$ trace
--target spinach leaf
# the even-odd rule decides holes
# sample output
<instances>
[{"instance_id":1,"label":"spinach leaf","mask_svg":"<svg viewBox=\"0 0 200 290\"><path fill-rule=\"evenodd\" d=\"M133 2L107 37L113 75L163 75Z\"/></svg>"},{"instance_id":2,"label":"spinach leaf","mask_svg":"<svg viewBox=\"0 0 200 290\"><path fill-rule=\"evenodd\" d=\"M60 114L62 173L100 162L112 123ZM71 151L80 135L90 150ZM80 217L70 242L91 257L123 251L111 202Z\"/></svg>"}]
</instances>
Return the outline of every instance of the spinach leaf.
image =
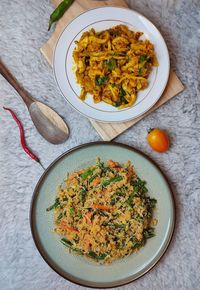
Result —
<instances>
[{"instance_id":1,"label":"spinach leaf","mask_svg":"<svg viewBox=\"0 0 200 290\"><path fill-rule=\"evenodd\" d=\"M47 211L51 211L51 210L60 206L60 202L59 198L56 198L55 201L56 202L45 210Z\"/></svg>"}]
</instances>

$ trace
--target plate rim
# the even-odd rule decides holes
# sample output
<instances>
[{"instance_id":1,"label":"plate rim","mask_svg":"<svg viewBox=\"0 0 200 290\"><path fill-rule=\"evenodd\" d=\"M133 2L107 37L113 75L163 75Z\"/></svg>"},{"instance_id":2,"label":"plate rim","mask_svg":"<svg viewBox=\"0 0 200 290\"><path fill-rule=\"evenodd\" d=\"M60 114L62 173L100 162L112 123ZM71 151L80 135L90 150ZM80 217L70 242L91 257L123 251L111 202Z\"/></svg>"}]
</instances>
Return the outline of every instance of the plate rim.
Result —
<instances>
[{"instance_id":1,"label":"plate rim","mask_svg":"<svg viewBox=\"0 0 200 290\"><path fill-rule=\"evenodd\" d=\"M71 20L63 29L58 38L54 47L53 54L52 63L54 79L60 92L62 96L73 109L83 116L93 121L95 121L103 123L114 123L112 124L127 122L135 119L141 116L149 111L160 99L163 93L166 88L169 78L170 74L170 62L169 51L165 40L160 31L154 23L147 17L140 13L135 10L128 7L107 6L103 6L101 7L97 7L84 11ZM115 8L124 10L128 10L131 12L135 13L139 16L142 17L151 23L160 35L163 41L167 51L167 61L168 63L166 80L162 90L161 89L160 95L156 101L152 103L150 107L149 108L133 117L127 119L121 120L109 121L103 120L93 117L88 116L88 115L83 112L82 112L74 105L69 101L61 89L56 76L55 67L55 60L56 50L61 37L68 26L79 17L84 14L97 9L102 9L105 8Z\"/></svg>"},{"instance_id":2,"label":"plate rim","mask_svg":"<svg viewBox=\"0 0 200 290\"><path fill-rule=\"evenodd\" d=\"M48 265L54 271L60 276L74 284L93 289L109 289L123 286L131 283L137 280L143 276L151 270L163 257L167 251L172 240L173 235L175 230L176 222L176 205L174 195L172 188L168 179L154 160L145 153L129 145L123 143L110 141L93 141L95 142L90 142L78 145L66 151L60 155L52 162L50 164L45 170L39 179L36 185L32 195L29 212L29 220L32 238L37 249L43 259ZM131 281L119 283L114 286L108 286L104 285L98 286L93 286L87 285L87 280L85 284L77 281L78 278L75 277L75 279L67 277L59 272L59 267L57 267L54 261L49 257L48 252L43 248L38 240L37 232L35 228L34 215L34 211L37 199L42 182L45 177L57 162L68 156L79 149L91 147L98 145L110 145L122 148L124 148L137 153L148 160L155 166L166 182L169 188L171 194L172 202L172 208L173 216L172 225L170 230L169 237L165 246L162 251L155 260L150 267L137 277L130 280Z\"/></svg>"}]
</instances>

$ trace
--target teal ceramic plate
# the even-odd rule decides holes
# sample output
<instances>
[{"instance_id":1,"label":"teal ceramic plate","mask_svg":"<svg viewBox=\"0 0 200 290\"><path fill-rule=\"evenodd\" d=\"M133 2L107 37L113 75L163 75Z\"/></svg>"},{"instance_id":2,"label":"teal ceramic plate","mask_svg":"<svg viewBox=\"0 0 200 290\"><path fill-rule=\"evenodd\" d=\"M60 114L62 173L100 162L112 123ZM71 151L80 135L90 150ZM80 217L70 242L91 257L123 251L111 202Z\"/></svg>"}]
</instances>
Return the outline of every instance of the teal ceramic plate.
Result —
<instances>
[{"instance_id":1,"label":"teal ceramic plate","mask_svg":"<svg viewBox=\"0 0 200 290\"><path fill-rule=\"evenodd\" d=\"M130 282L140 277L152 268L159 260L166 250L171 239L174 227L175 214L173 198L168 182L158 167L145 155L129 146L117 143L101 142L97 142L79 146L63 154L49 166L40 179L35 189L32 202L30 215L32 234L36 245L40 253L46 262L58 273L65 278L75 283L89 287L104 288L119 286ZM59 237L53 233L53 212L47 212L46 208L54 202L56 193L57 186L65 179L66 173L89 166L94 163L97 155L104 161L111 159L121 162L129 160L133 163L139 177L147 181L147 186L149 191L149 195L157 199L157 207L155 215L158 220L156 228L156 236L148 240L146 244L140 251L109 265L99 265L93 262L88 261L83 257L70 254L66 249L59 241Z\"/></svg>"}]
</instances>

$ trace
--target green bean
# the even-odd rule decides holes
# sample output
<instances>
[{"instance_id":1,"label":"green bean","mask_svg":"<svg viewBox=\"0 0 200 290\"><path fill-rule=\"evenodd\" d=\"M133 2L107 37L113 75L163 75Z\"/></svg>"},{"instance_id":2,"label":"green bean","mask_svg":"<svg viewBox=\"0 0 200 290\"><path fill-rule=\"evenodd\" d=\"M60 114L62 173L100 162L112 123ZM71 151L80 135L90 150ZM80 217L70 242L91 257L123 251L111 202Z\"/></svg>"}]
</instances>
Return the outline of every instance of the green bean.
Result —
<instances>
[{"instance_id":1,"label":"green bean","mask_svg":"<svg viewBox=\"0 0 200 290\"><path fill-rule=\"evenodd\" d=\"M59 20L64 14L71 5L72 4L74 0L63 0L52 13L50 16L49 22L49 26L48 29L49 31L53 23Z\"/></svg>"},{"instance_id":2,"label":"green bean","mask_svg":"<svg viewBox=\"0 0 200 290\"><path fill-rule=\"evenodd\" d=\"M111 183L114 182L120 181L124 178L121 176L116 176L110 179L105 180L102 182L102 186L105 187Z\"/></svg>"},{"instance_id":3,"label":"green bean","mask_svg":"<svg viewBox=\"0 0 200 290\"><path fill-rule=\"evenodd\" d=\"M91 251L89 251L87 255L92 258L98 260L102 260L106 258L107 254L104 253L102 254L97 255L95 252Z\"/></svg>"}]
</instances>

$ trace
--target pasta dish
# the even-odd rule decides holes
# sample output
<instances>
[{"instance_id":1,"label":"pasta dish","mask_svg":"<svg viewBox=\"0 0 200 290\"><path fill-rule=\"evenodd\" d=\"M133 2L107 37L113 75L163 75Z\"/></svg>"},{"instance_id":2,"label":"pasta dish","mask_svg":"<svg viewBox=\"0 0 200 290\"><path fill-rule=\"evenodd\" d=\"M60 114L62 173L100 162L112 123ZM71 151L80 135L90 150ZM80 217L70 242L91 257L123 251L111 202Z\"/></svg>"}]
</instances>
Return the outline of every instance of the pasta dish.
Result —
<instances>
[{"instance_id":1,"label":"pasta dish","mask_svg":"<svg viewBox=\"0 0 200 290\"><path fill-rule=\"evenodd\" d=\"M141 40L140 37L144 34L141 32L136 32L129 30L127 26L123 25L119 25L97 33L94 29L83 33L79 41L76 41L76 46L73 52L73 56L76 66L76 79L81 88L80 98L83 102L86 98L88 93L92 95L95 104L102 101L106 103L121 109L132 106L136 100L138 91L143 90L148 87L148 78L153 66L158 66L153 44L148 40Z\"/></svg>"}]
</instances>

